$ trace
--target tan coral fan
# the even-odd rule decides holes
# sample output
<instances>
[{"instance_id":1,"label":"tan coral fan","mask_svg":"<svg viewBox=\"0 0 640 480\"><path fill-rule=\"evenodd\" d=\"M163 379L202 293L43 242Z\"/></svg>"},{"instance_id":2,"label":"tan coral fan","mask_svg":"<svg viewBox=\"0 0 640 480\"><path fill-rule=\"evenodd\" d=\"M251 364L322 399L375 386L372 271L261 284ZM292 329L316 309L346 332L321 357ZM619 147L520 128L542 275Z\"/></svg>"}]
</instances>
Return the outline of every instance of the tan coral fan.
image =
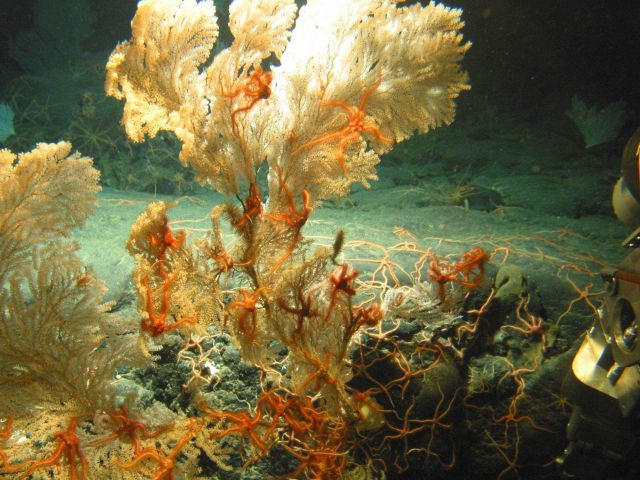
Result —
<instances>
[{"instance_id":1,"label":"tan coral fan","mask_svg":"<svg viewBox=\"0 0 640 480\"><path fill-rule=\"evenodd\" d=\"M59 403L74 399L76 414L86 414L93 408L109 404L114 370L125 354L133 358L132 340L123 335L129 326L125 319L106 313L110 305L102 302L103 286L84 266L75 255L78 246L72 242L62 242L60 237L68 235L71 229L80 226L95 207L99 173L91 166L91 159L71 153L71 144L64 142L56 144L40 144L30 152L16 155L6 150L0 151L0 313L0 416L9 413L20 414L47 400ZM109 339L109 344L98 348Z\"/></svg>"},{"instance_id":2,"label":"tan coral fan","mask_svg":"<svg viewBox=\"0 0 640 480\"><path fill-rule=\"evenodd\" d=\"M238 193L241 180L254 181L256 169L266 158L271 166L280 165L295 199L307 188L313 201L346 194L350 182L376 179L374 166L379 160L377 155L390 147L367 134L349 141L344 148L348 175L343 177L337 141L314 144L312 148L298 148L306 143L344 126L345 113L327 105L328 101L357 106L367 91L372 90L365 108L366 122L397 142L453 120L455 97L468 87L466 74L458 64L469 46L459 32L461 11L438 5L400 7L391 0L333 0L330 10L322 0L310 0L301 10L292 31L296 10L293 0L235 0L230 9L230 28L236 40L205 66L217 35L214 6L211 1L143 0L133 21L132 39L115 49L107 67L107 94L127 100L123 122L130 136L138 142L162 129L173 131L183 143L181 160L194 168L200 180L227 194ZM269 56L281 57L281 65L273 68L272 95L248 109L242 95L228 96ZM374 150L368 150L366 141L370 141Z\"/></svg>"}]
</instances>

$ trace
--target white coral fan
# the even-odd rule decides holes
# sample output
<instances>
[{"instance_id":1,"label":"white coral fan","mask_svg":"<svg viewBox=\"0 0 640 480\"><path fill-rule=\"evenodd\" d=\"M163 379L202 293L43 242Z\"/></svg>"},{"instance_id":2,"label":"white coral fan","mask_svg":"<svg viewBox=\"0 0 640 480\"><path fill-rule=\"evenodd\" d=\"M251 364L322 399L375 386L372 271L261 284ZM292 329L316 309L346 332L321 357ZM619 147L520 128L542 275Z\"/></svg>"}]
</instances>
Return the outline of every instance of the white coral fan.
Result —
<instances>
[{"instance_id":1,"label":"white coral fan","mask_svg":"<svg viewBox=\"0 0 640 480\"><path fill-rule=\"evenodd\" d=\"M8 104L1 102L0 105L0 142L4 142L8 137L15 134L14 126L13 124L14 112Z\"/></svg>"},{"instance_id":2,"label":"white coral fan","mask_svg":"<svg viewBox=\"0 0 640 480\"><path fill-rule=\"evenodd\" d=\"M452 122L455 110L454 99L467 87L467 76L458 65L469 46L461 37L461 11L433 3L401 7L391 0L332 0L330 8L324 0L309 0L298 12L294 0L236 0L231 4L229 15L234 42L211 59L218 32L214 3L210 0L141 0L132 23L132 38L115 49L107 66L106 92L126 102L123 123L129 136L136 141L155 136L159 130L172 130L183 143L180 159L194 168L199 179L225 194L237 194L243 182L253 183L259 165L266 160L270 168L270 209L280 211L306 191L313 204L322 199L347 193L350 182L374 180L378 155L414 133ZM266 64L274 58L280 61L268 71Z\"/></svg>"},{"instance_id":3,"label":"white coral fan","mask_svg":"<svg viewBox=\"0 0 640 480\"><path fill-rule=\"evenodd\" d=\"M445 307L438 296L437 290L432 283L417 281L411 286L402 286L388 289L385 293L381 307L387 318L394 319L417 320L423 324L425 333L441 327L455 325L460 322L461 316L457 312L461 309L457 307L461 302L458 298L460 293L453 290L449 293L454 294L454 298L449 300Z\"/></svg>"},{"instance_id":4,"label":"white coral fan","mask_svg":"<svg viewBox=\"0 0 640 480\"><path fill-rule=\"evenodd\" d=\"M579 130L584 140L585 148L589 148L613 141L618 137L622 128L628 119L625 107L625 103L621 101L608 104L601 108L596 105L589 106L577 97L573 96L571 102L571 109L565 112L567 116L571 119Z\"/></svg>"}]
</instances>

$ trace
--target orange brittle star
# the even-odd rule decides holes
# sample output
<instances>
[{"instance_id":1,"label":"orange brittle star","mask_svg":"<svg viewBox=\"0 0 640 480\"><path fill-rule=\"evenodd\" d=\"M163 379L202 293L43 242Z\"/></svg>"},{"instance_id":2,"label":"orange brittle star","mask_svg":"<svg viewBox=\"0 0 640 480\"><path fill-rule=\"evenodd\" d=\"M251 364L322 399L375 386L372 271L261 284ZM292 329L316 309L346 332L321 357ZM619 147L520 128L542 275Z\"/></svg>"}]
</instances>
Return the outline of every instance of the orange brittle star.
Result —
<instances>
[{"instance_id":1,"label":"orange brittle star","mask_svg":"<svg viewBox=\"0 0 640 480\"><path fill-rule=\"evenodd\" d=\"M236 119L236 114L249 111L259 100L265 100L269 98L271 94L271 89L270 87L273 77L270 71L265 72L262 67L258 67L248 74L247 78L243 79L238 87L230 93L222 93L222 96L230 98L236 97L242 94L247 98L250 99L249 103L232 111L231 117L232 119L232 129L234 134L238 135L238 129Z\"/></svg>"},{"instance_id":2,"label":"orange brittle star","mask_svg":"<svg viewBox=\"0 0 640 480\"><path fill-rule=\"evenodd\" d=\"M152 337L156 337L162 334L175 329L186 323L195 324L195 319L185 317L169 325L166 321L170 313L170 301L172 285L176 274L169 274L165 268L166 257L169 250L177 250L181 248L187 235L183 232L174 235L168 224L168 220L165 216L158 231L149 234L149 244L156 249L154 254L157 259L156 264L156 271L161 281L159 289L161 293L160 302L160 309L156 310L154 303L154 293L150 280L150 274L145 277L142 282L146 290L145 307L148 316L141 321L141 328Z\"/></svg>"},{"instance_id":3,"label":"orange brittle star","mask_svg":"<svg viewBox=\"0 0 640 480\"><path fill-rule=\"evenodd\" d=\"M336 106L345 110L348 115L348 122L343 128L317 137L305 143L293 151L293 153L335 139L340 138L338 146L338 162L344 174L347 174L347 169L345 163L344 149L348 142L358 140L364 131L372 134L379 140L384 143L389 144L393 144L393 139L385 136L381 133L378 126L372 123L365 123L365 107L371 95L378 87L381 81L381 76L377 81L368 89L367 89L362 97L358 107L351 106L337 100L332 100L322 103L321 106Z\"/></svg>"},{"instance_id":4,"label":"orange brittle star","mask_svg":"<svg viewBox=\"0 0 640 480\"><path fill-rule=\"evenodd\" d=\"M37 470L55 465L61 462L63 456L66 457L66 461L69 471L69 479L77 480L79 476L82 480L87 480L88 463L80 447L80 440L76 433L76 428L78 424L78 420L74 417L70 421L67 429L54 434L53 438L58 444L57 449L46 458L33 463L23 472L22 477L27 477Z\"/></svg>"},{"instance_id":5,"label":"orange brittle star","mask_svg":"<svg viewBox=\"0 0 640 480\"><path fill-rule=\"evenodd\" d=\"M127 464L117 463L121 468L128 469L132 468L147 459L155 461L158 465L158 469L150 480L172 480L176 479L175 469L179 466L177 459L189 441L197 435L202 429L202 421L198 419L189 418L188 431L177 440L170 453L166 454L157 448L153 447L145 448L136 450L134 459Z\"/></svg>"}]
</instances>

